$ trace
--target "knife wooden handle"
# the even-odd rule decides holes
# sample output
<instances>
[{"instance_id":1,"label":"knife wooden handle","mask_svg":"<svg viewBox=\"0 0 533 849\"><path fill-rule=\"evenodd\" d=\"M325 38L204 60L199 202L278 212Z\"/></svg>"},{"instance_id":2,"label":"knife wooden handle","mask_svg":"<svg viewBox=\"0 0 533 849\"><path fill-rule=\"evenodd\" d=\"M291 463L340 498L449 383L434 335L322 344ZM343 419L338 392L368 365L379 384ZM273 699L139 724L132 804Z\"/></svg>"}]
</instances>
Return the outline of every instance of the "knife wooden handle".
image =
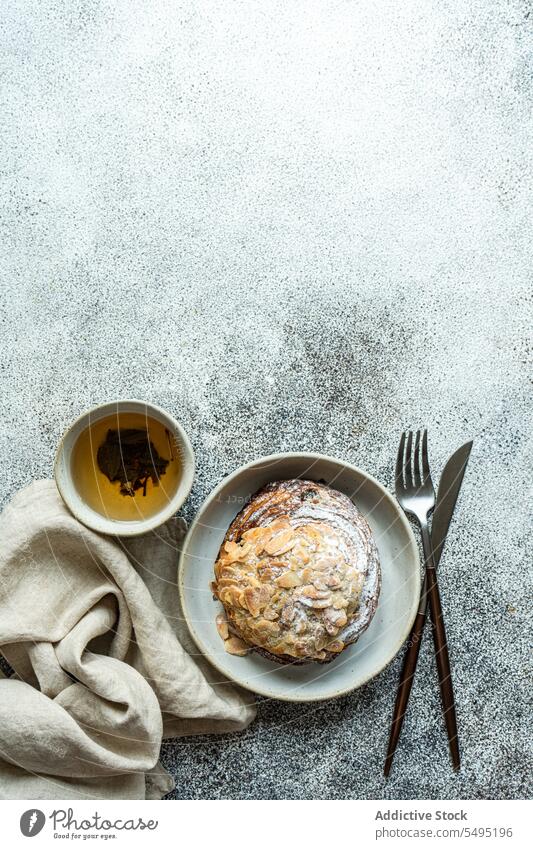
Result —
<instances>
[{"instance_id":1,"label":"knife wooden handle","mask_svg":"<svg viewBox=\"0 0 533 849\"><path fill-rule=\"evenodd\" d=\"M454 770L459 770L460 760L456 715L448 648L436 571L433 559L429 533L427 525L421 525L423 546L426 562L427 591L431 616L436 659L440 686L443 711L449 743L451 757Z\"/></svg>"},{"instance_id":2,"label":"knife wooden handle","mask_svg":"<svg viewBox=\"0 0 533 849\"><path fill-rule=\"evenodd\" d=\"M422 591L421 602L408 642L408 647L405 655L396 698L390 732L389 741L384 767L384 775L388 777L399 740L415 674L426 616L426 605L427 593L426 584L427 580L425 577Z\"/></svg>"}]
</instances>

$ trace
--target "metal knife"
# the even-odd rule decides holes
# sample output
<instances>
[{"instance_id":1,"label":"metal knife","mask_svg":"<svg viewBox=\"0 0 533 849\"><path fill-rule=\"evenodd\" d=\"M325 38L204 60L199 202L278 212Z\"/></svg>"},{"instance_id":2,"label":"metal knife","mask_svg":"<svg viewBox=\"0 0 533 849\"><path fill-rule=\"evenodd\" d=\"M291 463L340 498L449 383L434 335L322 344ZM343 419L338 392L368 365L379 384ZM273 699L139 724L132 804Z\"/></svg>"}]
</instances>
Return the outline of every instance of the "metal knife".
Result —
<instances>
[{"instance_id":1,"label":"metal knife","mask_svg":"<svg viewBox=\"0 0 533 849\"><path fill-rule=\"evenodd\" d=\"M471 440L459 448L448 460L443 471L439 482L436 505L432 518L431 537L435 566L438 566L461 486L473 443Z\"/></svg>"}]
</instances>

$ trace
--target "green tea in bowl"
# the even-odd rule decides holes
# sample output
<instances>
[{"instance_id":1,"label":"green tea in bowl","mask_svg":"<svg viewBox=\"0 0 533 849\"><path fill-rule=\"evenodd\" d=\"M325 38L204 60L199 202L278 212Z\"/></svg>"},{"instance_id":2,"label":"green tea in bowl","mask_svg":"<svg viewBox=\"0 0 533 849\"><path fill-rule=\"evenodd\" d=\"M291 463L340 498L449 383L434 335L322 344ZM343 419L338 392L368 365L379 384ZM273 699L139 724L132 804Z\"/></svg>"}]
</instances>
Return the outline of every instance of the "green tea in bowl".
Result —
<instances>
[{"instance_id":1,"label":"green tea in bowl","mask_svg":"<svg viewBox=\"0 0 533 849\"><path fill-rule=\"evenodd\" d=\"M163 411L144 402L124 401L97 408L79 419L67 433L61 442L56 460L56 481L60 492L70 510L83 522L97 531L133 536L155 527L175 512L189 494L194 470L194 460L191 446L181 426Z\"/></svg>"},{"instance_id":2,"label":"green tea in bowl","mask_svg":"<svg viewBox=\"0 0 533 849\"><path fill-rule=\"evenodd\" d=\"M152 516L167 505L176 491L181 471L181 464L177 446L173 446L170 432L162 423L137 413L125 413L113 415L97 421L80 434L72 451L71 466L73 481L80 494L89 506L111 519L121 520L142 519Z\"/></svg>"}]
</instances>

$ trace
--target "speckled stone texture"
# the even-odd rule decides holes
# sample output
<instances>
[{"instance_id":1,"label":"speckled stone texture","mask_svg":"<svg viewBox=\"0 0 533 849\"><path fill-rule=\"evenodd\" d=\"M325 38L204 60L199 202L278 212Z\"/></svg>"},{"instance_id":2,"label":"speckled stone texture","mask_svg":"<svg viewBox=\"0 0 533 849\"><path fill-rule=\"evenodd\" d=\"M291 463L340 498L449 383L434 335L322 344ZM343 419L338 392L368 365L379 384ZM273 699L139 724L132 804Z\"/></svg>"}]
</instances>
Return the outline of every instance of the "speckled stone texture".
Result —
<instances>
[{"instance_id":1,"label":"speckled stone texture","mask_svg":"<svg viewBox=\"0 0 533 849\"><path fill-rule=\"evenodd\" d=\"M144 397L175 412L193 438L199 473L184 513L188 519L222 475L262 453L304 449L322 451L358 464L391 487L394 455L402 427L428 425L435 478L451 450L473 437L474 448L440 573L456 690L464 766L457 777L450 769L430 639L425 641L401 745L389 783L381 776L400 658L369 685L340 701L306 707L261 701L257 722L245 734L165 743L162 758L177 780L174 798L482 798L527 796L531 749L527 726L530 605L525 596L532 540L527 538L528 426L527 349L531 197L530 5L520 0L433 0L210 2L147 0L4 0L0 17L1 58L1 416L2 500L36 477L50 476L57 439L73 418L90 406L116 397Z\"/></svg>"}]
</instances>

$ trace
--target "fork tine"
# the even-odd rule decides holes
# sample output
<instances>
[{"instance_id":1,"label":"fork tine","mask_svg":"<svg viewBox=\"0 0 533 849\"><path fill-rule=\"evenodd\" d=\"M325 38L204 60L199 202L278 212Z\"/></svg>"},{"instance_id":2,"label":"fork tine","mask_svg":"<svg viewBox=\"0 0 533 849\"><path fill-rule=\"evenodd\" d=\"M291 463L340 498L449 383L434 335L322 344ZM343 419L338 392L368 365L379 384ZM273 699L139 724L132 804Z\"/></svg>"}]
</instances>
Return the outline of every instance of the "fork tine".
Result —
<instances>
[{"instance_id":1,"label":"fork tine","mask_svg":"<svg viewBox=\"0 0 533 849\"><path fill-rule=\"evenodd\" d=\"M421 431L417 430L416 434L414 454L413 467L413 472L414 482L415 486L421 486L421 473L420 450L420 445Z\"/></svg>"},{"instance_id":2,"label":"fork tine","mask_svg":"<svg viewBox=\"0 0 533 849\"><path fill-rule=\"evenodd\" d=\"M396 487L403 487L403 478L404 456L405 443L406 435L405 437L405 431L402 433L399 447L397 455L395 473L395 483Z\"/></svg>"},{"instance_id":3,"label":"fork tine","mask_svg":"<svg viewBox=\"0 0 533 849\"><path fill-rule=\"evenodd\" d=\"M424 481L430 477L430 472L428 459L427 440L427 429L424 428L423 432L422 441L422 472Z\"/></svg>"},{"instance_id":4,"label":"fork tine","mask_svg":"<svg viewBox=\"0 0 533 849\"><path fill-rule=\"evenodd\" d=\"M406 486L412 486L412 448L413 434L411 430L408 433L406 450L405 465L405 478Z\"/></svg>"}]
</instances>

